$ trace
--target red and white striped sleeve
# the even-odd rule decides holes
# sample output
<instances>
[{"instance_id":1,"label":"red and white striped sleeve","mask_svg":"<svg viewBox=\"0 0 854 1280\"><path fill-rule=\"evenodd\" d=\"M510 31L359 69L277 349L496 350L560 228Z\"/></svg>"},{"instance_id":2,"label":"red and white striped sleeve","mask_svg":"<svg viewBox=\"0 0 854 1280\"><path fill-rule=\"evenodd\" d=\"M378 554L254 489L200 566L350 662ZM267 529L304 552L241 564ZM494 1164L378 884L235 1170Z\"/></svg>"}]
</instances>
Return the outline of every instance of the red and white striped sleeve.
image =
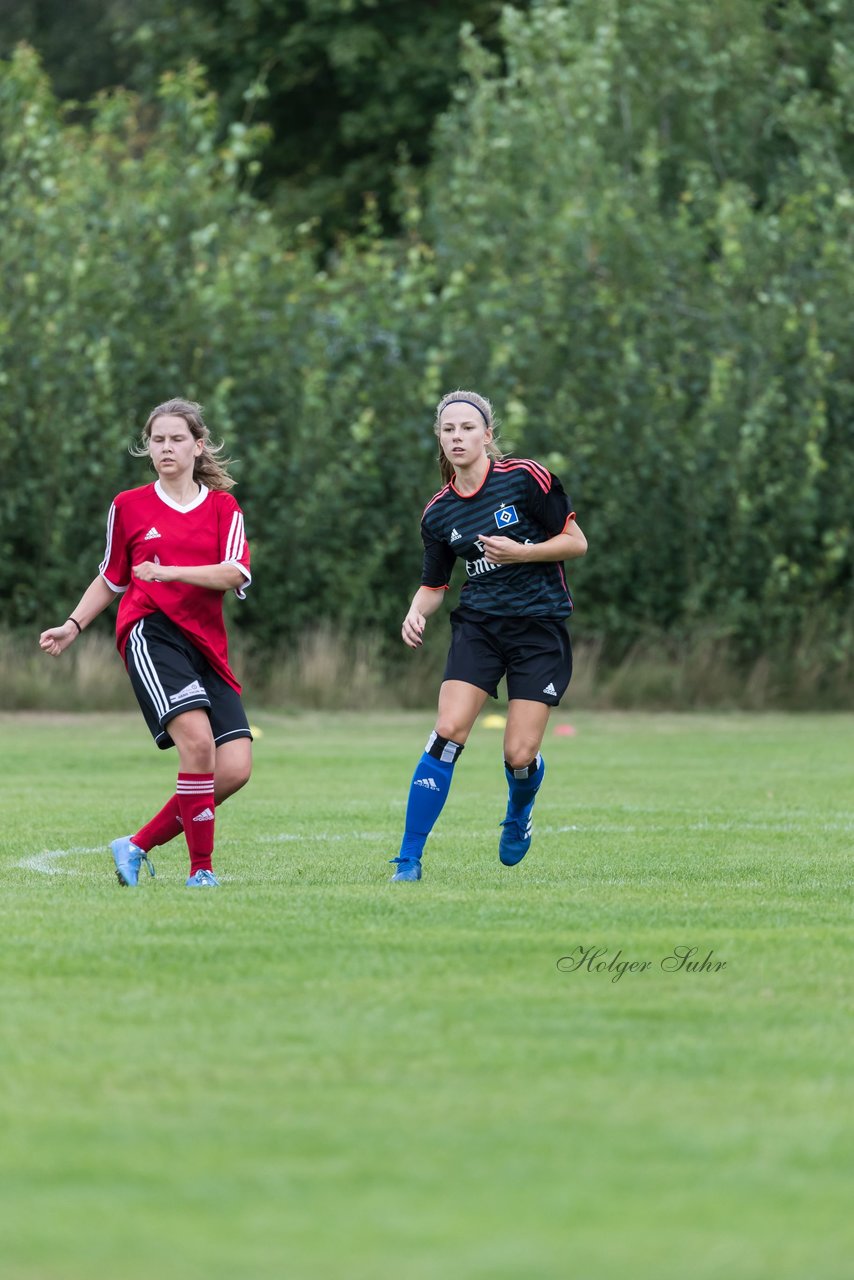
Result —
<instances>
[{"instance_id":1,"label":"red and white striped sleeve","mask_svg":"<svg viewBox=\"0 0 854 1280\"><path fill-rule=\"evenodd\" d=\"M229 495L225 495L224 509L220 518L221 562L235 565L243 574L245 581L241 586L233 588L238 599L245 599L246 590L253 580L250 569L250 556L249 545L245 535L243 513L236 501Z\"/></svg>"},{"instance_id":2,"label":"red and white striped sleeve","mask_svg":"<svg viewBox=\"0 0 854 1280\"><path fill-rule=\"evenodd\" d=\"M119 496L111 505L107 518L106 547L104 557L99 567L99 574L114 593L121 594L127 590L131 581L131 568L129 551L124 533Z\"/></svg>"}]
</instances>

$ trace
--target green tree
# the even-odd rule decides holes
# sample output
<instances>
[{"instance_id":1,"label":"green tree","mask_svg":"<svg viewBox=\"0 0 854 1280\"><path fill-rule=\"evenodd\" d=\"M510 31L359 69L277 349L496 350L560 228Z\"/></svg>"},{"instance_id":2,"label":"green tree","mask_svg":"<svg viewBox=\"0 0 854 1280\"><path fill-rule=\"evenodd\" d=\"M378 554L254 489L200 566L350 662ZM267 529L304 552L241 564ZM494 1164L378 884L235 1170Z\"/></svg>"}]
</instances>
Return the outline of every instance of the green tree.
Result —
<instances>
[{"instance_id":1,"label":"green tree","mask_svg":"<svg viewBox=\"0 0 854 1280\"><path fill-rule=\"evenodd\" d=\"M459 75L459 27L468 21L488 45L496 45L501 0L428 0L420 5L401 0L240 0L203 0L177 5L171 0L145 0L129 5L117 0L84 0L72 7L49 0L24 0L0 16L0 43L10 51L16 40L26 39L40 51L60 97L87 100L101 87L125 85L150 98L164 72L178 72L191 61L201 63L218 98L220 131L235 123L268 122L272 133L258 177L258 190L274 199L291 221L319 220L326 234L358 226L366 196L375 198L385 224L392 226L394 171L401 148L418 168L427 163L433 120L446 105Z\"/></svg>"},{"instance_id":2,"label":"green tree","mask_svg":"<svg viewBox=\"0 0 854 1280\"><path fill-rule=\"evenodd\" d=\"M0 0L0 57L9 57L18 43L26 43L37 49L50 77L55 92L62 100L77 99L87 101L100 90L125 83L132 68L116 38L116 31L124 5L123 0L76 0L72 5L63 0Z\"/></svg>"},{"instance_id":3,"label":"green tree","mask_svg":"<svg viewBox=\"0 0 854 1280\"><path fill-rule=\"evenodd\" d=\"M852 473L850 390L854 364L845 343L845 277L854 265L851 196L852 15L846 6L791 3L770 11L743 0L722 7L663 0L640 4L578 0L571 6L537 4L529 16L509 11L505 23L505 71L472 39L465 64L470 78L438 132L428 229L444 277L442 363L495 391L512 445L554 459L575 496L594 551L578 571L588 620L612 638L703 626L736 638L746 650L787 645L816 618L826 633L851 643Z\"/></svg>"},{"instance_id":4,"label":"green tree","mask_svg":"<svg viewBox=\"0 0 854 1280\"><path fill-rule=\"evenodd\" d=\"M143 477L125 450L147 407L183 388L191 395L202 387L215 410L228 394L231 344L246 334L231 323L234 300L272 307L304 266L271 231L269 213L240 193L236 172L251 160L252 134L234 130L222 145L214 145L216 106L196 70L162 80L156 128L132 94L100 98L91 125L67 125L34 54L23 47L0 71L0 283L5 301L0 323L0 451L16 482L4 486L0 525L4 561L0 581L9 622L32 623L51 600L62 599L95 571L109 497ZM269 407L279 404L279 364L274 387L265 386L262 398ZM257 359L257 381L270 376L270 364Z\"/></svg>"},{"instance_id":5,"label":"green tree","mask_svg":"<svg viewBox=\"0 0 854 1280\"><path fill-rule=\"evenodd\" d=\"M500 61L470 31L453 103L437 132L425 201L412 169L399 169L400 234L388 237L372 204L357 235L343 236L320 270L310 228L289 231L278 213L250 195L241 176L256 167L264 131L239 122L220 137L220 108L197 67L161 78L156 108L130 93L99 97L90 123L68 123L31 51L0 65L0 285L8 302L0 318L0 447L17 479L0 497L0 586L11 621L31 624L97 564L106 503L115 490L141 480L122 448L150 405L175 392L201 399L236 457L258 577L241 622L267 648L324 619L346 628L373 621L392 641L419 568L418 514L436 484L431 409L448 386L477 385L496 400L506 446L545 459L568 485L592 551L573 571L581 624L621 653L638 638L706 634L782 660L799 645L811 662L841 666L853 655L854 361L849 344L848 299L854 268L854 57L849 8L796 0L769 9L733 0L712 17L702 0L578 0L505 13Z\"/></svg>"},{"instance_id":6,"label":"green tree","mask_svg":"<svg viewBox=\"0 0 854 1280\"><path fill-rule=\"evenodd\" d=\"M145 469L125 451L151 405L175 393L200 399L235 457L261 591L251 593L240 620L264 646L278 643L323 617L355 627L368 611L375 624L388 626L417 571L417 512L433 466L429 400L424 400L422 357L435 294L429 256L418 242L384 242L373 224L355 242L341 246L334 272L317 271L316 246L284 235L267 208L243 191L239 176L264 138L234 125L224 143L217 142L217 106L197 68L161 79L156 115L132 93L102 96L89 124L67 124L33 52L22 48L0 71L0 285L8 302L0 318L0 451L14 478L0 501L0 587L7 623L31 626L92 576L101 557L106 509L115 491L146 481Z\"/></svg>"}]
</instances>

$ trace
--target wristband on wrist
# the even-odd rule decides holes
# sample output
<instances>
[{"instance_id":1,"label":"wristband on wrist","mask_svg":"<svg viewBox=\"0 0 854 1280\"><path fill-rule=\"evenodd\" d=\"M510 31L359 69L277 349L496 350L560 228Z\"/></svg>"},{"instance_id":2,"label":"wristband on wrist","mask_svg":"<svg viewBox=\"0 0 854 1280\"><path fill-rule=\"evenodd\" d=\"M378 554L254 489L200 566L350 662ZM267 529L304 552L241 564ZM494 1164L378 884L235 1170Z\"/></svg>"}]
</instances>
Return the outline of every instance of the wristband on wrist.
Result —
<instances>
[{"instance_id":1,"label":"wristband on wrist","mask_svg":"<svg viewBox=\"0 0 854 1280\"><path fill-rule=\"evenodd\" d=\"M78 621L72 615L67 619L70 621L77 627L78 634L82 634L82 628Z\"/></svg>"}]
</instances>

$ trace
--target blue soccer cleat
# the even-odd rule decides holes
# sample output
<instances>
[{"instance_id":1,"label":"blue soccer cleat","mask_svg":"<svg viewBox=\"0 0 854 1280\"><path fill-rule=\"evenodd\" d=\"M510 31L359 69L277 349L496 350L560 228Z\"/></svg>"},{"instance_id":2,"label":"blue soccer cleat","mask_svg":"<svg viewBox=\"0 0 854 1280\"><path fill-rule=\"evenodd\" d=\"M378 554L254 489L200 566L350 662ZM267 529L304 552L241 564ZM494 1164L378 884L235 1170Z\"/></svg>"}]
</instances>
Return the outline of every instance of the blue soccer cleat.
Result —
<instances>
[{"instance_id":1,"label":"blue soccer cleat","mask_svg":"<svg viewBox=\"0 0 854 1280\"><path fill-rule=\"evenodd\" d=\"M510 791L505 818L501 824L503 828L499 842L499 859L503 865L514 866L524 858L530 848L532 837L532 811L545 771L545 764L538 754L537 780L532 790L530 782L519 778L505 764L505 769Z\"/></svg>"},{"instance_id":2,"label":"blue soccer cleat","mask_svg":"<svg viewBox=\"0 0 854 1280\"><path fill-rule=\"evenodd\" d=\"M211 870L201 869L189 877L186 882L186 887L214 887L219 886L219 882Z\"/></svg>"},{"instance_id":3,"label":"blue soccer cleat","mask_svg":"<svg viewBox=\"0 0 854 1280\"><path fill-rule=\"evenodd\" d=\"M532 818L533 800L521 810L515 811L508 805L508 815L501 824L503 828L499 843L499 859L503 865L510 866L518 864L525 856L530 848L532 837Z\"/></svg>"},{"instance_id":4,"label":"blue soccer cleat","mask_svg":"<svg viewBox=\"0 0 854 1280\"><path fill-rule=\"evenodd\" d=\"M110 846L114 859L118 881L124 887L134 887L138 885L138 879L142 861L146 863L150 876L154 877L155 869L147 854L132 842L130 836L115 839Z\"/></svg>"},{"instance_id":5,"label":"blue soccer cleat","mask_svg":"<svg viewBox=\"0 0 854 1280\"><path fill-rule=\"evenodd\" d=\"M398 857L389 861L397 866L397 871L391 878L392 881L407 881L412 882L421 880L422 871L420 859L407 859Z\"/></svg>"}]
</instances>

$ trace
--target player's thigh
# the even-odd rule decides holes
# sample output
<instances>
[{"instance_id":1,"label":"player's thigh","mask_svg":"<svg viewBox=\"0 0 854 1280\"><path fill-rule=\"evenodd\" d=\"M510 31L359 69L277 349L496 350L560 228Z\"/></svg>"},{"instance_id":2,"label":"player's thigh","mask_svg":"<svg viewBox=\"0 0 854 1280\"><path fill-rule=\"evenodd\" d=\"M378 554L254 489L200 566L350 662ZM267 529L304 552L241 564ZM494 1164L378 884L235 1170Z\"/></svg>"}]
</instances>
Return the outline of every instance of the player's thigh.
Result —
<instances>
[{"instance_id":1,"label":"player's thigh","mask_svg":"<svg viewBox=\"0 0 854 1280\"><path fill-rule=\"evenodd\" d=\"M498 684L505 672L506 663L500 629L500 620L482 617L474 617L460 609L451 613L451 640L442 681L450 685L462 684L475 687L489 696L496 697Z\"/></svg>"},{"instance_id":2,"label":"player's thigh","mask_svg":"<svg viewBox=\"0 0 854 1280\"><path fill-rule=\"evenodd\" d=\"M141 619L135 624L129 635L125 656L131 683L147 724L159 748L164 749L173 746L171 727L176 717L194 710L208 709L211 704L206 690L199 681L196 666L196 653L174 624L159 613Z\"/></svg>"},{"instance_id":3,"label":"player's thigh","mask_svg":"<svg viewBox=\"0 0 854 1280\"><path fill-rule=\"evenodd\" d=\"M542 702L522 699L511 699L508 703L508 711L504 739L504 758L512 768L522 768L535 759L543 740L551 709L550 705Z\"/></svg>"},{"instance_id":4,"label":"player's thigh","mask_svg":"<svg viewBox=\"0 0 854 1280\"><path fill-rule=\"evenodd\" d=\"M537 702L553 707L559 704L570 682L572 673L572 654L570 638L565 626L561 621L548 619L519 619L506 626L507 678L508 701L519 700Z\"/></svg>"},{"instance_id":5,"label":"player's thigh","mask_svg":"<svg viewBox=\"0 0 854 1280\"><path fill-rule=\"evenodd\" d=\"M241 743L245 744L235 752L234 758L252 759L250 749L252 734L240 694L224 680L222 676L207 665L205 672L205 686L210 699L209 719L217 752L227 745ZM232 757L230 751L224 759Z\"/></svg>"},{"instance_id":6,"label":"player's thigh","mask_svg":"<svg viewBox=\"0 0 854 1280\"><path fill-rule=\"evenodd\" d=\"M443 682L440 689L436 730L440 736L461 744L465 742L477 717L489 695L485 690L467 682L450 679Z\"/></svg>"}]
</instances>

